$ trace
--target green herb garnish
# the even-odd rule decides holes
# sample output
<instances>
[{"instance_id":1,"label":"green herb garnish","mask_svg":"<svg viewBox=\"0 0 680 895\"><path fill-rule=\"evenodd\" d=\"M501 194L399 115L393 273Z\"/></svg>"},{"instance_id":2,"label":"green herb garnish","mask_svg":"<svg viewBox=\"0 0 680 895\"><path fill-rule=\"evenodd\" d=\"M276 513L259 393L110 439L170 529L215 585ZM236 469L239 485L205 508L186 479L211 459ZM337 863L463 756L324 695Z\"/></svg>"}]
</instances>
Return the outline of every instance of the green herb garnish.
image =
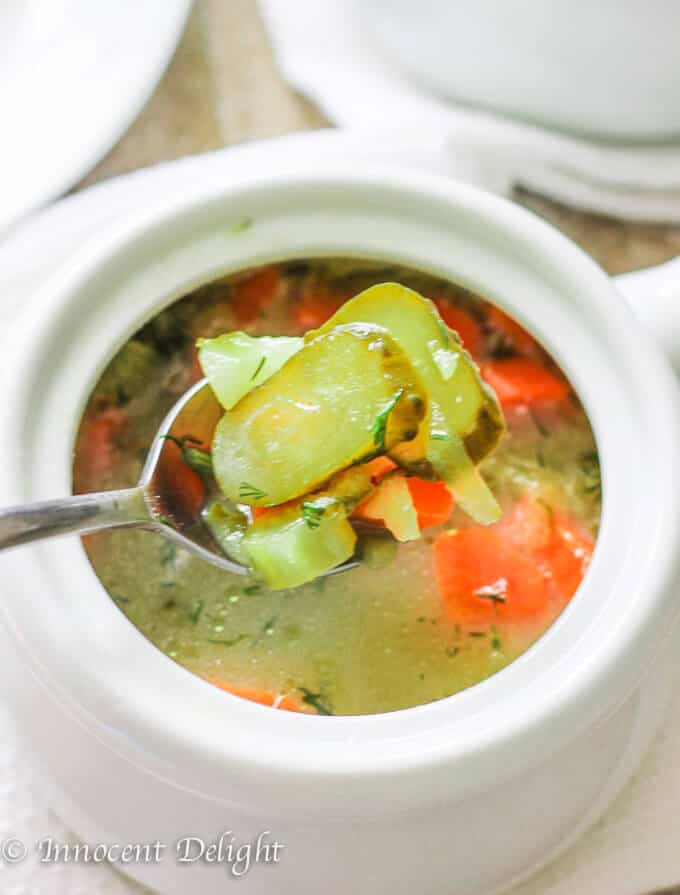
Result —
<instances>
[{"instance_id":1,"label":"green herb garnish","mask_svg":"<svg viewBox=\"0 0 680 895\"><path fill-rule=\"evenodd\" d=\"M174 530L178 529L175 523L170 517L162 514L158 516L158 521L162 524L171 528Z\"/></svg>"},{"instance_id":2,"label":"green herb garnish","mask_svg":"<svg viewBox=\"0 0 680 895\"><path fill-rule=\"evenodd\" d=\"M601 494L601 473L598 453L594 450L582 454L580 458L581 468L586 481L583 487L583 491L588 494L592 494L595 498L600 498Z\"/></svg>"},{"instance_id":3,"label":"green herb garnish","mask_svg":"<svg viewBox=\"0 0 680 895\"><path fill-rule=\"evenodd\" d=\"M376 417L375 421L372 428L372 433L374 444L379 450L384 451L385 447L385 440L387 427L389 416L404 392L403 386L395 393L380 413Z\"/></svg>"},{"instance_id":4,"label":"green herb garnish","mask_svg":"<svg viewBox=\"0 0 680 895\"><path fill-rule=\"evenodd\" d=\"M311 529L317 529L320 525L322 517L326 511L326 507L315 506L312 502L304 501L302 504L302 517L307 527Z\"/></svg>"},{"instance_id":5,"label":"green herb garnish","mask_svg":"<svg viewBox=\"0 0 680 895\"><path fill-rule=\"evenodd\" d=\"M129 403L130 398L123 385L120 383L116 385L116 403L119 408Z\"/></svg>"},{"instance_id":6,"label":"green herb garnish","mask_svg":"<svg viewBox=\"0 0 680 895\"><path fill-rule=\"evenodd\" d=\"M259 362L254 372L251 377L251 382L255 379L262 369L266 361L266 357L264 355Z\"/></svg>"},{"instance_id":7,"label":"green herb garnish","mask_svg":"<svg viewBox=\"0 0 680 895\"><path fill-rule=\"evenodd\" d=\"M247 482L242 482L239 487L239 494L242 498L259 500L265 497L266 493L259 488Z\"/></svg>"},{"instance_id":8,"label":"green herb garnish","mask_svg":"<svg viewBox=\"0 0 680 895\"><path fill-rule=\"evenodd\" d=\"M252 227L254 222L252 218L244 218L232 225L231 230L232 234L237 234L244 233Z\"/></svg>"},{"instance_id":9,"label":"green herb garnish","mask_svg":"<svg viewBox=\"0 0 680 895\"><path fill-rule=\"evenodd\" d=\"M430 432L430 440L446 441L450 440L450 436L446 433L442 432Z\"/></svg>"},{"instance_id":10,"label":"green herb garnish","mask_svg":"<svg viewBox=\"0 0 680 895\"><path fill-rule=\"evenodd\" d=\"M264 635L270 636L273 632L275 626L278 620L278 616L275 616L267 620L264 625L261 632Z\"/></svg>"},{"instance_id":11,"label":"green herb garnish","mask_svg":"<svg viewBox=\"0 0 680 895\"><path fill-rule=\"evenodd\" d=\"M500 638L499 633L494 625L491 630L492 636L491 643L491 647L494 652L498 652L502 651L502 642Z\"/></svg>"},{"instance_id":12,"label":"green herb garnish","mask_svg":"<svg viewBox=\"0 0 680 895\"><path fill-rule=\"evenodd\" d=\"M302 693L302 701L316 710L318 714L325 715L333 715L332 709L323 702L323 698L321 693L315 693L301 686L298 691Z\"/></svg>"},{"instance_id":13,"label":"green herb garnish","mask_svg":"<svg viewBox=\"0 0 680 895\"><path fill-rule=\"evenodd\" d=\"M170 434L162 435L163 440L168 440L177 445L180 449L182 453L182 458L185 464L201 475L212 475L212 457L210 452L194 446L202 443L201 440L189 435L178 438Z\"/></svg>"},{"instance_id":14,"label":"green herb garnish","mask_svg":"<svg viewBox=\"0 0 680 895\"><path fill-rule=\"evenodd\" d=\"M260 584L253 584L243 588L243 593L248 596L256 594L260 592L261 588Z\"/></svg>"},{"instance_id":15,"label":"green herb garnish","mask_svg":"<svg viewBox=\"0 0 680 895\"><path fill-rule=\"evenodd\" d=\"M231 639L208 638L208 643L219 644L227 647L231 647L237 644L250 637L249 634L242 633Z\"/></svg>"},{"instance_id":16,"label":"green herb garnish","mask_svg":"<svg viewBox=\"0 0 680 895\"><path fill-rule=\"evenodd\" d=\"M538 503L544 508L548 516L550 525L553 526L555 519L555 512L552 506L542 498L537 498L536 501Z\"/></svg>"},{"instance_id":17,"label":"green herb garnish","mask_svg":"<svg viewBox=\"0 0 680 895\"><path fill-rule=\"evenodd\" d=\"M311 501L302 501L301 510L302 517L306 525L311 529L315 529L319 527L322 518L328 508L337 502L336 498L328 497L321 497Z\"/></svg>"},{"instance_id":18,"label":"green herb garnish","mask_svg":"<svg viewBox=\"0 0 680 895\"><path fill-rule=\"evenodd\" d=\"M453 658L458 655L460 651L459 647L455 646L453 647L449 647L445 649L445 652L448 657Z\"/></svg>"},{"instance_id":19,"label":"green herb garnish","mask_svg":"<svg viewBox=\"0 0 680 895\"><path fill-rule=\"evenodd\" d=\"M474 638L485 638L487 635L487 633L482 631L473 631L469 632L468 636Z\"/></svg>"},{"instance_id":20,"label":"green herb garnish","mask_svg":"<svg viewBox=\"0 0 680 895\"><path fill-rule=\"evenodd\" d=\"M546 438L550 436L550 432L543 423L533 407L530 404L528 407L529 414L534 425L537 430L542 437Z\"/></svg>"},{"instance_id":21,"label":"green herb garnish","mask_svg":"<svg viewBox=\"0 0 680 895\"><path fill-rule=\"evenodd\" d=\"M160 554L160 561L163 566L174 564L175 560L176 560L177 548L175 544L168 540L164 540L161 545Z\"/></svg>"},{"instance_id":22,"label":"green herb garnish","mask_svg":"<svg viewBox=\"0 0 680 895\"><path fill-rule=\"evenodd\" d=\"M189 613L189 620L193 625L197 624L200 618L204 608L204 602L201 600L197 600L193 605Z\"/></svg>"}]
</instances>

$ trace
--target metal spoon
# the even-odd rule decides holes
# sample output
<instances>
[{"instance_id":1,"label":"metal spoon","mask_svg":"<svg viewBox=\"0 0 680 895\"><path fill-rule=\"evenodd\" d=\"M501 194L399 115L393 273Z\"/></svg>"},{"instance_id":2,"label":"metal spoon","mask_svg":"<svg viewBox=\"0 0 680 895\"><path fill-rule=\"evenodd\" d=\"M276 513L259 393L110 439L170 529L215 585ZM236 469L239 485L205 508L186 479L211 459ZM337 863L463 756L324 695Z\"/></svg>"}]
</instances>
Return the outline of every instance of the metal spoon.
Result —
<instances>
[{"instance_id":1,"label":"metal spoon","mask_svg":"<svg viewBox=\"0 0 680 895\"><path fill-rule=\"evenodd\" d=\"M155 437L146 460L139 485L130 489L79 495L0 510L0 551L29 542L71 533L84 534L106 529L133 527L154 531L202 559L232 573L249 574L251 570L229 558L223 553L202 521L194 503L186 498L186 471L178 460L177 442L189 436L199 442L209 444L223 411L205 378L187 391L169 412ZM355 567L358 563L351 560L324 574L331 575ZM219 493L216 485L209 481L205 483L208 497Z\"/></svg>"}]
</instances>

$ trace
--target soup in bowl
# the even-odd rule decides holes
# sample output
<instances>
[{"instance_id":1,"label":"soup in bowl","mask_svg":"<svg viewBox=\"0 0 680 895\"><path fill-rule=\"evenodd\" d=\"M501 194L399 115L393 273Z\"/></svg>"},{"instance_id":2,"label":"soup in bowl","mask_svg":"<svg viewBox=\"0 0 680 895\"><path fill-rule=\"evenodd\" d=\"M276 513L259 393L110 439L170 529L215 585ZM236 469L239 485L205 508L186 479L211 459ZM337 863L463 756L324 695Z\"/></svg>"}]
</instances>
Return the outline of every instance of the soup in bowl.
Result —
<instances>
[{"instance_id":1,"label":"soup in bowl","mask_svg":"<svg viewBox=\"0 0 680 895\"><path fill-rule=\"evenodd\" d=\"M497 447L482 450L481 472L501 507L493 520L475 518L458 505L455 494L432 474L425 477L407 467L403 479L387 454L350 466L356 472L367 469L375 488L352 503L350 519L361 531L360 566L337 576L319 577L300 586L272 588L256 572L249 579L211 567L154 533L126 530L88 535L85 544L92 566L121 611L156 646L179 663L223 689L265 705L320 714L369 714L403 709L449 696L498 672L539 638L573 597L590 561L598 528L601 497L598 454L588 419L571 385L550 356L524 328L488 300L446 280L413 269L354 259L297 259L229 275L191 291L140 329L112 359L89 399L77 440L74 473L76 491L97 491L129 487L138 481L149 445L170 407L202 375L201 360L226 332L245 331L255 337L300 336L328 325L353 296L387 281L398 282L433 300L442 324L452 329L497 396L507 424ZM302 503L303 527L318 529L325 504ZM228 375L232 390L240 368L262 370L263 360L245 355ZM394 501L408 502L407 511L390 520ZM261 484L267 470L258 467L246 476ZM187 473L187 487L199 488L197 471ZM385 302L393 305L400 295L385 287ZM260 463L273 463L272 450L263 450ZM271 511L257 505L251 508L256 517ZM187 463L198 450L188 442ZM453 378L445 386L456 395Z\"/></svg>"}]
</instances>

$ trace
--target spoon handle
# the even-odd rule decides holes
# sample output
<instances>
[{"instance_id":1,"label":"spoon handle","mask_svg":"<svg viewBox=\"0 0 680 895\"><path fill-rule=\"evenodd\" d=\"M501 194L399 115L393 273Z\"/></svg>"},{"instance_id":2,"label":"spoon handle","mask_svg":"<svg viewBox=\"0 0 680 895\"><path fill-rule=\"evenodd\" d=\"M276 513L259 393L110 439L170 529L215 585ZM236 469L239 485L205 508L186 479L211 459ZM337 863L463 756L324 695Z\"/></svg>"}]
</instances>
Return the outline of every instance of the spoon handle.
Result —
<instances>
[{"instance_id":1,"label":"spoon handle","mask_svg":"<svg viewBox=\"0 0 680 895\"><path fill-rule=\"evenodd\" d=\"M151 520L142 487L130 489L79 495L0 510L0 550L16 546L28 542L70 533L86 533L104 529L148 524Z\"/></svg>"}]
</instances>

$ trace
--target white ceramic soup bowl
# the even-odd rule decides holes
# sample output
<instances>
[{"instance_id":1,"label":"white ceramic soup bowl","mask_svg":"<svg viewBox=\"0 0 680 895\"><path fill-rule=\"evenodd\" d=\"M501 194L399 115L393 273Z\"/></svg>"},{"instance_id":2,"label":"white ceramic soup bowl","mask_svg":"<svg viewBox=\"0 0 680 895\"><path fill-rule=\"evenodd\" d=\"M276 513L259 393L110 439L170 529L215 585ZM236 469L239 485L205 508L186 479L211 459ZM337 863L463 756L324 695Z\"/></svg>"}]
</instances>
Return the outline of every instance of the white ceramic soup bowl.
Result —
<instances>
[{"instance_id":1,"label":"white ceramic soup bowl","mask_svg":"<svg viewBox=\"0 0 680 895\"><path fill-rule=\"evenodd\" d=\"M448 97L556 128L616 140L656 140L680 136L680 73L676 41L680 28L680 6L668 0L548 0L455 0L420 0L362 0L357 5L381 48L422 84Z\"/></svg>"},{"instance_id":2,"label":"white ceramic soup bowl","mask_svg":"<svg viewBox=\"0 0 680 895\"><path fill-rule=\"evenodd\" d=\"M222 893L230 872L228 861L178 864L174 843L189 835L213 843L227 830L243 845L267 830L283 845L278 863L260 861L239 879L247 893L410 893L480 895L505 887L548 859L597 818L634 769L664 712L677 651L680 417L676 384L670 368L600 269L574 245L528 212L469 187L405 172L335 166L219 183L207 194L188 196L126 224L86 248L47 284L8 335L2 355L0 506L69 493L74 437L88 394L107 361L141 324L192 287L239 268L287 258L336 255L387 259L449 277L498 302L527 326L552 352L574 384L590 417L602 458L604 502L601 533L586 579L563 615L528 652L500 673L467 691L432 704L384 715L330 718L274 711L223 693L184 670L150 645L122 615L100 585L76 537L6 552L0 557L1 601L0 649L5 660L9 703L53 782L56 811L82 836L95 843L165 843L162 860L127 864L121 869L164 893Z\"/></svg>"}]
</instances>

